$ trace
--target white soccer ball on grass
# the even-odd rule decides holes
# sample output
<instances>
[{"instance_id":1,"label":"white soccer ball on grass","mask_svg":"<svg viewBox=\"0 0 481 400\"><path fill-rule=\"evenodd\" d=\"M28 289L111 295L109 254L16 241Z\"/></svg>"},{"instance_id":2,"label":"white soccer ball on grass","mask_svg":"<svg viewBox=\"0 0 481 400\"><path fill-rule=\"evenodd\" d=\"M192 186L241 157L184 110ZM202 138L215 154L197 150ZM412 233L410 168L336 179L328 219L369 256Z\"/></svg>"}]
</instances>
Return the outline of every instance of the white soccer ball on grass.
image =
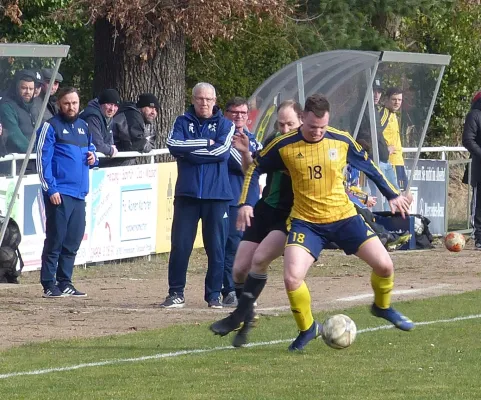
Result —
<instances>
[{"instance_id":1,"label":"white soccer ball on grass","mask_svg":"<svg viewBox=\"0 0 481 400\"><path fill-rule=\"evenodd\" d=\"M326 319L322 326L322 337L325 343L332 348L337 349L343 349L349 347L355 340L357 332L357 328L355 323L349 316L342 314L337 314Z\"/></svg>"}]
</instances>

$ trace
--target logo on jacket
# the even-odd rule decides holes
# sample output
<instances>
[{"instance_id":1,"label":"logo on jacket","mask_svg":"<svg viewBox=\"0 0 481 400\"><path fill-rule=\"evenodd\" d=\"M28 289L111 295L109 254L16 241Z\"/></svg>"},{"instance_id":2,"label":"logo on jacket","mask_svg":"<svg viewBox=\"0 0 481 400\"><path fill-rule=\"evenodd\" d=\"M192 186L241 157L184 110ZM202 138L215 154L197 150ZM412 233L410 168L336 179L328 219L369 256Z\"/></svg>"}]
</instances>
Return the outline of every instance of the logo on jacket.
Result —
<instances>
[{"instance_id":1,"label":"logo on jacket","mask_svg":"<svg viewBox=\"0 0 481 400\"><path fill-rule=\"evenodd\" d=\"M65 129L63 129L62 133L65 134L69 134L69 131Z\"/></svg>"},{"instance_id":2,"label":"logo on jacket","mask_svg":"<svg viewBox=\"0 0 481 400\"><path fill-rule=\"evenodd\" d=\"M218 124L214 123L213 124L209 124L208 127L208 128L210 131L215 132L216 130L216 125Z\"/></svg>"},{"instance_id":3,"label":"logo on jacket","mask_svg":"<svg viewBox=\"0 0 481 400\"><path fill-rule=\"evenodd\" d=\"M85 132L83 128L78 128L78 133L81 134L85 134Z\"/></svg>"},{"instance_id":4,"label":"logo on jacket","mask_svg":"<svg viewBox=\"0 0 481 400\"><path fill-rule=\"evenodd\" d=\"M188 127L189 132L194 133L194 125L193 123L189 123L189 129Z\"/></svg>"}]
</instances>

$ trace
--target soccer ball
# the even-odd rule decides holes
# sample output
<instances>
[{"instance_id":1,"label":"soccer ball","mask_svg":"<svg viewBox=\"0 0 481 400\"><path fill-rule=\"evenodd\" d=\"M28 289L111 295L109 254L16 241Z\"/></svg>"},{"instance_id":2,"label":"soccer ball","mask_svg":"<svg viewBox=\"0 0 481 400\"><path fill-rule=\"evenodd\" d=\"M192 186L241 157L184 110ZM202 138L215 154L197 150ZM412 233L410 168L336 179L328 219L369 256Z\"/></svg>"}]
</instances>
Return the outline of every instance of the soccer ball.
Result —
<instances>
[{"instance_id":1,"label":"soccer ball","mask_svg":"<svg viewBox=\"0 0 481 400\"><path fill-rule=\"evenodd\" d=\"M463 235L457 232L449 232L445 237L444 242L447 249L452 252L459 252L464 249L465 245L465 239Z\"/></svg>"},{"instance_id":2,"label":"soccer ball","mask_svg":"<svg viewBox=\"0 0 481 400\"><path fill-rule=\"evenodd\" d=\"M324 323L322 327L322 337L325 343L332 348L337 349L343 349L349 347L354 341L356 337L357 329L356 325L352 319L344 314L338 314L328 318Z\"/></svg>"}]
</instances>

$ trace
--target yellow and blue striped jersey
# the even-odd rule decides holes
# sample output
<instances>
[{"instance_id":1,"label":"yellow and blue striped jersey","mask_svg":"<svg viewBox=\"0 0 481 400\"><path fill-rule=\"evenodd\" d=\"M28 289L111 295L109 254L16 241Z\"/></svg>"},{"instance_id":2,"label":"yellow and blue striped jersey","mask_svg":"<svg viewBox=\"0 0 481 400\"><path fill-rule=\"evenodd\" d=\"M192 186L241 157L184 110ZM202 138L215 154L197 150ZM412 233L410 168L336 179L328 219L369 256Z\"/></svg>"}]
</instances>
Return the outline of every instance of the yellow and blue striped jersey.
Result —
<instances>
[{"instance_id":1,"label":"yellow and blue striped jersey","mask_svg":"<svg viewBox=\"0 0 481 400\"><path fill-rule=\"evenodd\" d=\"M385 139L388 146L394 146L396 152L389 155L389 162L395 166L404 165L404 161L402 151L402 146L400 134L400 128L398 119L395 113L391 111L385 107L380 109L382 133Z\"/></svg>"},{"instance_id":2,"label":"yellow and blue striped jersey","mask_svg":"<svg viewBox=\"0 0 481 400\"><path fill-rule=\"evenodd\" d=\"M382 193L389 199L396 198L400 194L387 180L369 158L367 154L362 148L348 133L329 127L322 140L315 143L307 142L303 137L300 130L276 138L260 152L247 172L245 178L244 185L239 204L255 205L255 200L252 196L259 174L277 170L288 170L292 180L294 196L294 203L291 213L291 217L314 223L332 223L356 215L356 210L345 191L344 182L344 169L348 163L362 171L378 185Z\"/></svg>"}]
</instances>

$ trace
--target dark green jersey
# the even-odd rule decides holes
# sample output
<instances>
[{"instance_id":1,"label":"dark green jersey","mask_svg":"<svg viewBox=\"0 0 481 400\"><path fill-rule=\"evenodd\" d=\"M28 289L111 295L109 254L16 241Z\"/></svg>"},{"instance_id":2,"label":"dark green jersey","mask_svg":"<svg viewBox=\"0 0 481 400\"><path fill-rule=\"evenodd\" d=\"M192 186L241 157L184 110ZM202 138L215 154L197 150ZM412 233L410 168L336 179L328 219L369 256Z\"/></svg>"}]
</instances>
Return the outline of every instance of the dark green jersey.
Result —
<instances>
[{"instance_id":1,"label":"dark green jersey","mask_svg":"<svg viewBox=\"0 0 481 400\"><path fill-rule=\"evenodd\" d=\"M291 179L287 172L275 171L267 175L267 180L266 185L262 193L262 199L265 203L274 208L285 211L290 211L293 204L293 195ZM272 136L271 140L280 135L278 132L276 135ZM268 142L264 144L267 146Z\"/></svg>"}]
</instances>

